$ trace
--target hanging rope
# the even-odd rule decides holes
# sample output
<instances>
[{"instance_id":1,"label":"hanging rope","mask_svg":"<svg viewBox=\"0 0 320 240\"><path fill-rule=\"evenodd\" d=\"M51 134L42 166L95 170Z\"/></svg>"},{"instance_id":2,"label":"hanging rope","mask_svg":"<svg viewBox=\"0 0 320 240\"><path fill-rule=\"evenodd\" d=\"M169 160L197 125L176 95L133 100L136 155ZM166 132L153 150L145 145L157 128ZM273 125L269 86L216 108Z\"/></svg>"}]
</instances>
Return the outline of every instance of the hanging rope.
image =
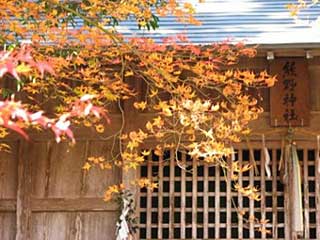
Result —
<instances>
[{"instance_id":1,"label":"hanging rope","mask_svg":"<svg viewBox=\"0 0 320 240\"><path fill-rule=\"evenodd\" d=\"M292 219L291 226L292 224L292 231L296 233L301 236L303 235L303 228L304 230L303 221L303 213L302 200L301 177L301 173L299 161L297 151L295 145L290 143L286 147L286 162L288 165L288 169L291 174L288 174L289 178L288 185L289 193L292 197L290 199L290 208Z\"/></svg>"},{"instance_id":2,"label":"hanging rope","mask_svg":"<svg viewBox=\"0 0 320 240\"><path fill-rule=\"evenodd\" d=\"M271 171L269 166L271 161L270 158L270 156L267 148L265 142L265 136L263 133L262 137L263 153L264 153L265 165L264 163L265 170L267 174L267 177L270 178L271 176Z\"/></svg>"},{"instance_id":3,"label":"hanging rope","mask_svg":"<svg viewBox=\"0 0 320 240\"><path fill-rule=\"evenodd\" d=\"M235 154L235 150L233 146L229 147L231 148L231 160L233 163L236 159Z\"/></svg>"}]
</instances>

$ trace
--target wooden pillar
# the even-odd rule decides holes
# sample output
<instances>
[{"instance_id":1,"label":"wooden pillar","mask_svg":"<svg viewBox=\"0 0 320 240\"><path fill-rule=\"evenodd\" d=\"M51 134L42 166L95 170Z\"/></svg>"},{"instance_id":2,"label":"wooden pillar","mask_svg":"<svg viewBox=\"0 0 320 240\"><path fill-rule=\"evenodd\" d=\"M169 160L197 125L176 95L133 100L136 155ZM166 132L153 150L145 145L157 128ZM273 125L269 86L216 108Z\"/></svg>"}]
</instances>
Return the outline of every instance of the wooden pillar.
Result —
<instances>
[{"instance_id":1,"label":"wooden pillar","mask_svg":"<svg viewBox=\"0 0 320 240\"><path fill-rule=\"evenodd\" d=\"M18 168L18 176L17 199L16 222L17 225L16 240L30 240L31 238L30 234L31 230L30 228L31 208L31 189L32 191L31 184L31 171L30 160L28 157L28 153L27 148L30 143L28 143L23 140L19 142Z\"/></svg>"}]
</instances>

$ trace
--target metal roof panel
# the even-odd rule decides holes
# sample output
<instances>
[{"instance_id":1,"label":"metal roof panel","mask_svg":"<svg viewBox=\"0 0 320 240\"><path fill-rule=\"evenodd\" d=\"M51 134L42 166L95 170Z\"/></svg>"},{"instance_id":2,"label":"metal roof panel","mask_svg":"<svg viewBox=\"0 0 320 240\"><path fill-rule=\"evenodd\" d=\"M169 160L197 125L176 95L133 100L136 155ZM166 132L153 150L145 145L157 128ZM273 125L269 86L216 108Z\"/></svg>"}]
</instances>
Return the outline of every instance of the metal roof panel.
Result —
<instances>
[{"instance_id":1,"label":"metal roof panel","mask_svg":"<svg viewBox=\"0 0 320 240\"><path fill-rule=\"evenodd\" d=\"M228 38L237 41L245 40L248 44L258 44L307 43L320 43L320 6L315 6L302 10L299 14L297 19L291 17L286 5L292 3L292 0L207 0L203 3L199 3L198 0L191 0L187 1L181 1L193 3L196 9L195 17L202 22L202 26L192 26L176 22L173 16L164 17L160 18L159 24L160 28L156 30L139 30L135 22L129 20L121 23L115 28L127 37L140 36L153 37L157 42L161 42L163 38L172 36L176 34L186 34L191 42L195 44L210 44L213 42L224 40Z\"/></svg>"}]
</instances>

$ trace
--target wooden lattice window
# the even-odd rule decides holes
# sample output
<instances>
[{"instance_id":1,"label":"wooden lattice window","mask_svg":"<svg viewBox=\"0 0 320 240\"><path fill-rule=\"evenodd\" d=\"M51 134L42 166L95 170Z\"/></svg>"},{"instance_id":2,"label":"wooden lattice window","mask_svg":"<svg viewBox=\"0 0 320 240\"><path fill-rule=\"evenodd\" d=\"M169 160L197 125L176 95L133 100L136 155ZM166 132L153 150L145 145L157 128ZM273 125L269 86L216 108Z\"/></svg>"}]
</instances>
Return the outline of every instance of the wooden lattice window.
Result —
<instances>
[{"instance_id":1,"label":"wooden lattice window","mask_svg":"<svg viewBox=\"0 0 320 240\"><path fill-rule=\"evenodd\" d=\"M242 186L255 185L261 190L261 201L255 201L245 197L233 190L233 183L229 171L225 172L219 167L206 164L200 165L198 159L192 159L188 155L172 150L164 151L161 157L151 154L146 162L140 169L140 176L149 178L159 183L159 188L153 192L142 188L138 194L139 228L139 239L290 239L289 214L287 213L289 192L286 192L280 178L278 167L281 155L280 144L275 144L275 148L269 146L271 177L267 177L265 173L264 155L260 149L261 144L254 145L251 151L246 147L237 147L236 159L241 164L254 163L256 167L239 175L239 182ZM320 195L319 190L315 183L316 177L315 164L315 149L304 148L297 151L303 167L303 186L305 234L305 239L317 239L317 210L319 215L319 209L316 205L316 194ZM244 216L238 213L243 210ZM263 222L258 222L253 219L259 219Z\"/></svg>"}]
</instances>

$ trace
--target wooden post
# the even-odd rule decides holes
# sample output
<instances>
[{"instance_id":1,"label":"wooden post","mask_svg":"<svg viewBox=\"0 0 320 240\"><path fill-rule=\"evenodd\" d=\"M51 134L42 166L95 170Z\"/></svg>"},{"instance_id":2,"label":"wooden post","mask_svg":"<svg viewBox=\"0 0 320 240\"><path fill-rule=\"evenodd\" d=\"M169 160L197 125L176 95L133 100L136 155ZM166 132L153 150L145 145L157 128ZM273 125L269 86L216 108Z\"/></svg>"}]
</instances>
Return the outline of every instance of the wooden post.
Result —
<instances>
[{"instance_id":1,"label":"wooden post","mask_svg":"<svg viewBox=\"0 0 320 240\"><path fill-rule=\"evenodd\" d=\"M254 239L254 199L251 199L250 197L249 202L249 234L250 240ZM249 149L250 153L249 160L252 167L251 168L249 171L249 182L250 186L254 186L254 172L256 167L254 157L253 150L251 149Z\"/></svg>"},{"instance_id":2,"label":"wooden post","mask_svg":"<svg viewBox=\"0 0 320 240\"><path fill-rule=\"evenodd\" d=\"M227 218L226 224L227 222L226 229L226 235L227 239L231 239L231 172L233 171L232 166L232 161L231 157L228 157L227 159L228 169L227 173L227 177L226 188L227 186L226 196Z\"/></svg>"},{"instance_id":3,"label":"wooden post","mask_svg":"<svg viewBox=\"0 0 320 240\"><path fill-rule=\"evenodd\" d=\"M183 169L182 168L181 175L181 238L184 239L185 239L186 235L185 232L186 222L185 224L186 217L186 213L185 215L186 209L186 171ZM182 154L182 164L185 168L186 164L186 154Z\"/></svg>"},{"instance_id":4,"label":"wooden post","mask_svg":"<svg viewBox=\"0 0 320 240\"><path fill-rule=\"evenodd\" d=\"M193 170L192 175L192 204L193 202L192 209L192 239L197 239L197 160L198 159L194 158L192 160L192 167Z\"/></svg>"},{"instance_id":5,"label":"wooden post","mask_svg":"<svg viewBox=\"0 0 320 240\"><path fill-rule=\"evenodd\" d=\"M163 154L161 154L161 155L159 158L159 167L158 174L159 178L158 191L158 238L161 239L162 239L162 225L163 217L162 219L163 207L163 163L164 159L163 158Z\"/></svg>"},{"instance_id":6,"label":"wooden post","mask_svg":"<svg viewBox=\"0 0 320 240\"><path fill-rule=\"evenodd\" d=\"M260 165L260 169L261 177L260 175L261 182L260 180L261 186L261 190L260 188L261 196L261 219L263 222L262 227L262 231L261 233L262 239L266 239L266 226L264 222L266 219L266 196L265 187L266 189L265 183L266 179L265 172L265 166L266 158L265 149L262 148L261 150Z\"/></svg>"},{"instance_id":7,"label":"wooden post","mask_svg":"<svg viewBox=\"0 0 320 240\"><path fill-rule=\"evenodd\" d=\"M18 167L18 176L17 199L17 209L16 213L17 229L16 236L15 240L30 240L30 229L31 207L31 177L31 168L26 149L27 144L23 139L19 143Z\"/></svg>"},{"instance_id":8,"label":"wooden post","mask_svg":"<svg viewBox=\"0 0 320 240\"><path fill-rule=\"evenodd\" d=\"M175 158L175 151L176 150L172 149L170 151L170 161L169 165L170 170L169 187L169 204L170 202L169 209L169 238L172 239L173 239L174 235L174 182L175 174L174 176Z\"/></svg>"},{"instance_id":9,"label":"wooden post","mask_svg":"<svg viewBox=\"0 0 320 240\"><path fill-rule=\"evenodd\" d=\"M277 208L277 158L276 149L273 149L272 152L272 190L273 188L272 195L272 221L273 225L272 234L273 238L276 239L278 238L278 231L277 227L278 221L277 217L278 213Z\"/></svg>"},{"instance_id":10,"label":"wooden post","mask_svg":"<svg viewBox=\"0 0 320 240\"><path fill-rule=\"evenodd\" d=\"M303 149L303 186L304 192L303 190L304 202L304 237L305 239L309 239L310 234L309 231L309 196L308 177L308 158L307 149Z\"/></svg>"},{"instance_id":11,"label":"wooden post","mask_svg":"<svg viewBox=\"0 0 320 240\"><path fill-rule=\"evenodd\" d=\"M220 231L220 167L221 166L217 165L215 167L215 239L219 239Z\"/></svg>"},{"instance_id":12,"label":"wooden post","mask_svg":"<svg viewBox=\"0 0 320 240\"><path fill-rule=\"evenodd\" d=\"M203 165L204 169L204 187L203 192L204 190L204 212L203 210L204 216L203 222L204 224L204 236L203 234L204 239L208 239L208 216L209 208L208 201L209 203L208 193L209 189L208 188L208 165L206 164Z\"/></svg>"},{"instance_id":13,"label":"wooden post","mask_svg":"<svg viewBox=\"0 0 320 240\"><path fill-rule=\"evenodd\" d=\"M146 225L147 233L147 239L151 239L151 226L152 220L151 222L152 210L151 212L152 206L152 190L148 188L147 191L147 209L148 209L146 213L147 215L147 227ZM148 175L147 176L150 181L152 181L152 157L151 153L148 157L147 168Z\"/></svg>"},{"instance_id":14,"label":"wooden post","mask_svg":"<svg viewBox=\"0 0 320 240\"><path fill-rule=\"evenodd\" d=\"M238 195L238 207L241 212L239 215L238 213L238 235L239 239L242 239L243 237L243 214L242 216L243 206L243 201L242 192L241 194L239 190ZM239 167L240 169L242 168L243 154L242 149L238 149L238 153ZM239 174L239 178L238 183L239 181L239 186L241 187L243 186L242 177L242 172L240 171Z\"/></svg>"}]
</instances>

